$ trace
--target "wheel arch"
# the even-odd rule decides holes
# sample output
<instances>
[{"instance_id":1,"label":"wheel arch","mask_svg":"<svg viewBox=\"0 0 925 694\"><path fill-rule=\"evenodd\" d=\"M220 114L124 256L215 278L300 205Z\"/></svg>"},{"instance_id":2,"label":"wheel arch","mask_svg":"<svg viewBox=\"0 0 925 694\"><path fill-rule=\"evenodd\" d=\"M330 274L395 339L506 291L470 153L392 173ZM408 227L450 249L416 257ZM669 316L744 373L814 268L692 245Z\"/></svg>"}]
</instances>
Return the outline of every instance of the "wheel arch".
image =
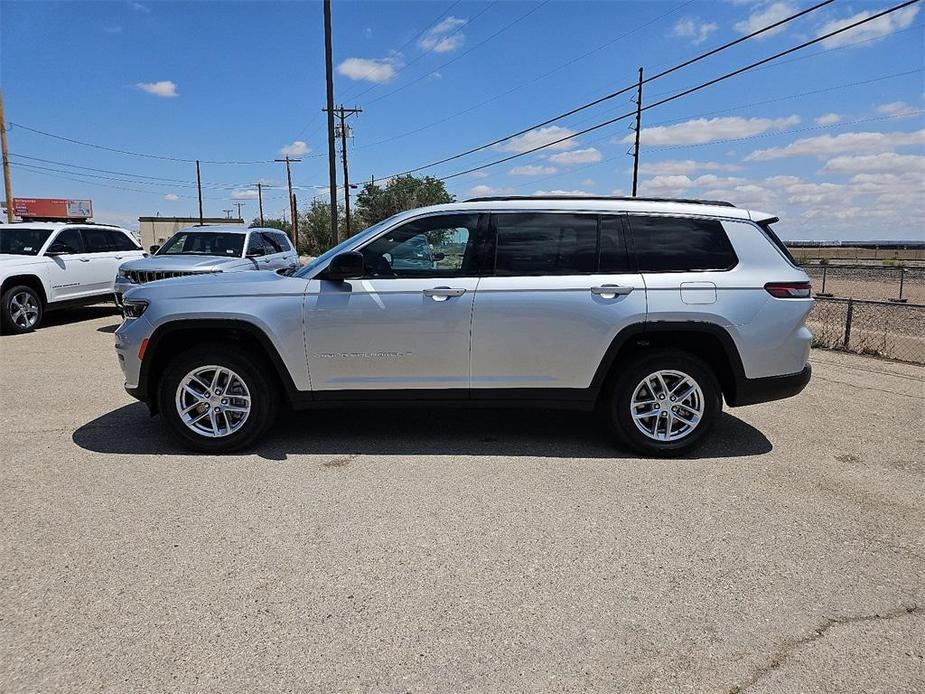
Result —
<instances>
[{"instance_id":1,"label":"wheel arch","mask_svg":"<svg viewBox=\"0 0 925 694\"><path fill-rule=\"evenodd\" d=\"M9 288L19 285L25 285L37 291L44 307L48 306L48 296L43 282L36 274L24 274L12 275L4 279L0 285L0 294L5 293Z\"/></svg>"},{"instance_id":2,"label":"wheel arch","mask_svg":"<svg viewBox=\"0 0 925 694\"><path fill-rule=\"evenodd\" d=\"M745 378L744 368L737 346L727 329L720 325L706 322L688 322L655 321L631 325L625 328L615 337L596 371L592 384L596 399L606 392L620 370L620 365L640 354L644 354L654 349L671 348L690 353L704 360L715 374L728 404L732 406L737 404L741 384Z\"/></svg>"},{"instance_id":3,"label":"wheel arch","mask_svg":"<svg viewBox=\"0 0 925 694\"><path fill-rule=\"evenodd\" d=\"M251 349L258 358L262 358L268 367L269 376L275 378L290 404L294 404L300 395L277 348L269 337L259 326L242 319L182 319L165 323L157 327L148 340L139 375L140 396L147 403L153 415L157 410L157 391L160 379L173 356L198 344L217 342L237 344Z\"/></svg>"}]
</instances>

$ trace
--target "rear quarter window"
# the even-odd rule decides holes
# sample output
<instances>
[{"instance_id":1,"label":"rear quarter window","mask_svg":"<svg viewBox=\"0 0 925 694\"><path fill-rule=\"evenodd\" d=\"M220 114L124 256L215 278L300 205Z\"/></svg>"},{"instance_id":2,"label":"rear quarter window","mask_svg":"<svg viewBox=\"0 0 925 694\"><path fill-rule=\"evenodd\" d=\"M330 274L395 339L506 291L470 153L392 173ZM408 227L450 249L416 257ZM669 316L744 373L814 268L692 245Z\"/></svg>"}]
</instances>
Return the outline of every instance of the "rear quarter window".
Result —
<instances>
[{"instance_id":1,"label":"rear quarter window","mask_svg":"<svg viewBox=\"0 0 925 694\"><path fill-rule=\"evenodd\" d=\"M732 269L739 261L721 222L716 220L693 218L631 215L629 219L631 231L632 249L637 261L638 270L642 272L682 272Z\"/></svg>"}]
</instances>

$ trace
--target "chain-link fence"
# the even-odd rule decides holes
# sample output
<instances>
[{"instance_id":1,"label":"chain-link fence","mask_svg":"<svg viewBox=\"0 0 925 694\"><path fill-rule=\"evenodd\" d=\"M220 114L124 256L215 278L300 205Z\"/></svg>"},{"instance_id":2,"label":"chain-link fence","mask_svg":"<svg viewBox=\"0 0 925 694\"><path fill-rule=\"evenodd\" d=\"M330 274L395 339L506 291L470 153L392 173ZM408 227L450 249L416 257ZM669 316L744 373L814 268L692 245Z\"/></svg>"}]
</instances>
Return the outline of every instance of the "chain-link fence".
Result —
<instances>
[{"instance_id":1,"label":"chain-link fence","mask_svg":"<svg viewBox=\"0 0 925 694\"><path fill-rule=\"evenodd\" d=\"M847 351L921 364L925 364L925 304L900 303L885 301L816 297L816 303L807 320L807 324L814 334L813 346Z\"/></svg>"},{"instance_id":2,"label":"chain-link fence","mask_svg":"<svg viewBox=\"0 0 925 694\"><path fill-rule=\"evenodd\" d=\"M802 267L812 280L814 292L827 296L875 300L886 300L925 304L925 267L911 267L876 265L833 265L807 264Z\"/></svg>"}]
</instances>

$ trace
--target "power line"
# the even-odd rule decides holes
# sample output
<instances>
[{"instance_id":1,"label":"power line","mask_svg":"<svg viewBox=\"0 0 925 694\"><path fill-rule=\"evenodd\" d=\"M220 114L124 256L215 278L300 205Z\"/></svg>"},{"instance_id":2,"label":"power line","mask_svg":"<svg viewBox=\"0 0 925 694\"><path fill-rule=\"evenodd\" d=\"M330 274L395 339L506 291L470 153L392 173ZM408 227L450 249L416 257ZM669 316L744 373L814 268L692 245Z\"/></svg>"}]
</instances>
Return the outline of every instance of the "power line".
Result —
<instances>
[{"instance_id":1,"label":"power line","mask_svg":"<svg viewBox=\"0 0 925 694\"><path fill-rule=\"evenodd\" d=\"M41 130L19 123L10 121L10 125L51 138L83 146L126 155L147 158L185 163L195 163L197 159L190 159L130 151L82 141ZM271 163L272 160L237 161L198 160L202 163L214 165L251 165Z\"/></svg>"},{"instance_id":2,"label":"power line","mask_svg":"<svg viewBox=\"0 0 925 694\"><path fill-rule=\"evenodd\" d=\"M522 82L507 90L474 105L450 115L417 128L397 135L356 147L356 149L364 149L384 144L416 134L435 126L469 113L497 100L513 93L524 87L537 82L624 39L641 30L677 12L691 4L695 0L685 0L687 1L641 25L614 38L527 81Z\"/></svg>"},{"instance_id":3,"label":"power line","mask_svg":"<svg viewBox=\"0 0 925 694\"><path fill-rule=\"evenodd\" d=\"M449 157L410 169L394 175L405 175L464 157L476 152L483 150L550 124L596 105L637 88L637 83L632 84L610 93L565 112L557 115L513 133ZM708 51L654 75L644 80L644 84L658 79L729 48L830 4L835 0L824 0L819 3L758 30ZM909 0L914 3L919 0Z\"/></svg>"},{"instance_id":4,"label":"power line","mask_svg":"<svg viewBox=\"0 0 925 694\"><path fill-rule=\"evenodd\" d=\"M718 77L689 88L641 108L643 112L703 89L789 54L885 16L919 2L921 0L909 0L905 2L830 32ZM515 159L566 141L572 138L597 130L634 115L635 110L603 122L536 147L490 162L438 178L443 181Z\"/></svg>"}]
</instances>

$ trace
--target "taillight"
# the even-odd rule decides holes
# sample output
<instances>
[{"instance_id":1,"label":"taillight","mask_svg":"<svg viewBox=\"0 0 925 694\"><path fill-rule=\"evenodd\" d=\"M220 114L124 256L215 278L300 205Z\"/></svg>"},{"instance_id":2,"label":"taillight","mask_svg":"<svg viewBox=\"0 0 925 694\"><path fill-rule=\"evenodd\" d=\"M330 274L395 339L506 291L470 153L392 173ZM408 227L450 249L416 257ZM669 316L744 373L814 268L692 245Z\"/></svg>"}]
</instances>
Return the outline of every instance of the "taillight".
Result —
<instances>
[{"instance_id":1,"label":"taillight","mask_svg":"<svg viewBox=\"0 0 925 694\"><path fill-rule=\"evenodd\" d=\"M764 285L767 292L776 298L788 299L791 298L809 298L811 294L811 282L771 282Z\"/></svg>"}]
</instances>

